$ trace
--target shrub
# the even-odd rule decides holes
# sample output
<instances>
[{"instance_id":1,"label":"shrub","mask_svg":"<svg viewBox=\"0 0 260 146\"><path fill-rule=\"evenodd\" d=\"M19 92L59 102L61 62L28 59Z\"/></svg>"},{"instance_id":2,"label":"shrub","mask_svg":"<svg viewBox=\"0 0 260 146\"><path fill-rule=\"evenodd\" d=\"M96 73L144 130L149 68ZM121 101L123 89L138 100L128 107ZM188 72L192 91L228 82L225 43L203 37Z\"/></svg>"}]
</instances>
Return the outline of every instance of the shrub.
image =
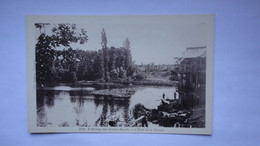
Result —
<instances>
[{"instance_id":1,"label":"shrub","mask_svg":"<svg viewBox=\"0 0 260 146\"><path fill-rule=\"evenodd\" d=\"M135 81L136 80L139 81L146 79L146 76L143 74L138 74L134 76Z\"/></svg>"}]
</instances>

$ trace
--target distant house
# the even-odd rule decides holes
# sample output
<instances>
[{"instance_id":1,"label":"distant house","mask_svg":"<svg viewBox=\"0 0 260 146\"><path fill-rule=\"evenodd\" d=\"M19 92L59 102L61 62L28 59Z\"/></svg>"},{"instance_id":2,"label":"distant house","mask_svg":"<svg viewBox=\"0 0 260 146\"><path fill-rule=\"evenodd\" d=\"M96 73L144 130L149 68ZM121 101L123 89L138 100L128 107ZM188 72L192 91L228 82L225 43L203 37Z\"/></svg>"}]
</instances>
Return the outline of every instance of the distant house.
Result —
<instances>
[{"instance_id":1,"label":"distant house","mask_svg":"<svg viewBox=\"0 0 260 146\"><path fill-rule=\"evenodd\" d=\"M145 72L146 68L144 65L140 65L139 67L138 65L138 71L141 72Z\"/></svg>"}]
</instances>

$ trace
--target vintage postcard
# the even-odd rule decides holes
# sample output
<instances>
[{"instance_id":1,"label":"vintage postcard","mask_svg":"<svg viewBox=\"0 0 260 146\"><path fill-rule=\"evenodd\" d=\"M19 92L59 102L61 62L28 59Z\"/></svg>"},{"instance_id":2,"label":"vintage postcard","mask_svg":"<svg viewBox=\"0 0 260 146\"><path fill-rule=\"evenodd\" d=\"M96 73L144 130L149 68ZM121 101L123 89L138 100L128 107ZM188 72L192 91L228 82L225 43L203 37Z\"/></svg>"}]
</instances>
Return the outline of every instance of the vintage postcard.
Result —
<instances>
[{"instance_id":1,"label":"vintage postcard","mask_svg":"<svg viewBox=\"0 0 260 146\"><path fill-rule=\"evenodd\" d=\"M133 16L26 16L27 49L28 109L28 129L30 133L86 132L146 133L169 133L192 134L212 134L212 114L213 80L214 34L214 15L139 15Z\"/></svg>"}]
</instances>

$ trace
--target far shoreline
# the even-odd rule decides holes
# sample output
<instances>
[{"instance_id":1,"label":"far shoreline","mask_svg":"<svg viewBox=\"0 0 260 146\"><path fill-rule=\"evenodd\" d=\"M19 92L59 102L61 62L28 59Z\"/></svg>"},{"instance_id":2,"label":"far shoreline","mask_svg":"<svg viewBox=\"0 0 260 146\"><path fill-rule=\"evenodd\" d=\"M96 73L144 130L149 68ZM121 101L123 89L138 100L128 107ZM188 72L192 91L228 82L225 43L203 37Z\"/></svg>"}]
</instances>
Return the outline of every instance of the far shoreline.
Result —
<instances>
[{"instance_id":1,"label":"far shoreline","mask_svg":"<svg viewBox=\"0 0 260 146\"><path fill-rule=\"evenodd\" d=\"M53 83L41 84L37 84L37 89L40 88L49 87L53 87L57 86L62 85L73 87L81 87L98 86L117 86L118 88L123 87L134 85L151 86L161 86L176 87L178 83L178 81L153 81L149 80L135 81L130 81L114 80L109 82L93 81L78 81L74 83Z\"/></svg>"}]
</instances>

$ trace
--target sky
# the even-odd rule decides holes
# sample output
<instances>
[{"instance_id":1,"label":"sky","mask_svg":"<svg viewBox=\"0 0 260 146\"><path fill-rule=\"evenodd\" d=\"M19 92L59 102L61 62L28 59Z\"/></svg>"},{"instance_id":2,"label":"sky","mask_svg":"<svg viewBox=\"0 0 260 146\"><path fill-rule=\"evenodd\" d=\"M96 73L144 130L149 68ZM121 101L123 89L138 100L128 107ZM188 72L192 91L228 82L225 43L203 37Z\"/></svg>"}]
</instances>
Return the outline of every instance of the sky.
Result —
<instances>
[{"instance_id":1,"label":"sky","mask_svg":"<svg viewBox=\"0 0 260 146\"><path fill-rule=\"evenodd\" d=\"M72 43L71 47L75 49L90 50L97 50L101 48L101 31L103 27L106 33L107 39L107 46L121 47L123 46L123 42L127 37L130 41L130 49L132 53L132 57L136 64L147 64L151 63L158 64L174 64L174 57L181 57L183 53L187 47L194 47L207 46L207 29L205 20L200 17L161 16L92 16L82 19L73 19L68 21L68 22L77 24L77 28L83 28L87 31L88 39L89 39L87 43L83 45ZM50 33L51 27L54 25L49 25L51 26L46 27L46 33ZM57 23L50 23L52 24L58 24ZM48 23L53 21L48 21Z\"/></svg>"}]
</instances>

